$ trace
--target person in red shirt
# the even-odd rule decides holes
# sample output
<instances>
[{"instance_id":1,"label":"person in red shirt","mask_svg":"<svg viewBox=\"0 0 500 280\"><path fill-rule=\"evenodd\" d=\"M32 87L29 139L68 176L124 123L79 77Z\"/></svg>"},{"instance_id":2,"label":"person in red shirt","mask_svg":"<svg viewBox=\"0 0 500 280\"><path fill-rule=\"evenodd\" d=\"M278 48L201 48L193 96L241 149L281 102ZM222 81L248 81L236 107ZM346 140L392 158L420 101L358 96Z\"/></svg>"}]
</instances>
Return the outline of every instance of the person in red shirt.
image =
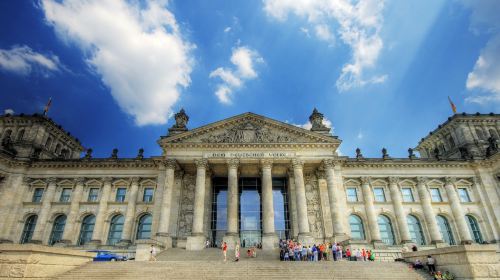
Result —
<instances>
[{"instance_id":1,"label":"person in red shirt","mask_svg":"<svg viewBox=\"0 0 500 280\"><path fill-rule=\"evenodd\" d=\"M364 248L362 250L361 256L362 254L363 261L366 261L367 259L367 254Z\"/></svg>"},{"instance_id":2,"label":"person in red shirt","mask_svg":"<svg viewBox=\"0 0 500 280\"><path fill-rule=\"evenodd\" d=\"M222 251L224 258L224 262L228 261L227 260L227 243L225 242L223 242L222 247Z\"/></svg>"},{"instance_id":3,"label":"person in red shirt","mask_svg":"<svg viewBox=\"0 0 500 280\"><path fill-rule=\"evenodd\" d=\"M347 248L346 253L346 257L350 262L351 258L351 252L349 248Z\"/></svg>"}]
</instances>

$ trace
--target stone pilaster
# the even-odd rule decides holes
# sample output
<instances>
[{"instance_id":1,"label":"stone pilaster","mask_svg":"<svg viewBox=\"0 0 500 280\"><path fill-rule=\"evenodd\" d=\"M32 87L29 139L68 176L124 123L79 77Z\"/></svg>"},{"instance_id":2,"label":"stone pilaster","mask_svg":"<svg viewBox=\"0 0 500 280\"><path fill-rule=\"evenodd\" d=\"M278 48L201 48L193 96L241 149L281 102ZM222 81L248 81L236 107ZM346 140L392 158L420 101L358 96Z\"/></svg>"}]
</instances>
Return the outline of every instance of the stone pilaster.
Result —
<instances>
[{"instance_id":1,"label":"stone pilaster","mask_svg":"<svg viewBox=\"0 0 500 280\"><path fill-rule=\"evenodd\" d=\"M23 203L23 201L25 194L29 188L30 179L21 175L18 175L17 180L9 181L13 184L9 187L6 182L3 182L5 190L7 188L13 192L14 194L12 203L10 207L6 202L5 207L3 211L7 212L8 217L7 215L4 219L4 223L0 223L0 228L4 230L1 231L0 243L13 243L16 238L17 238L18 234L15 230L15 221L21 219ZM5 194L2 197L2 199L9 199ZM14 186L19 185L19 188ZM9 177L13 177L12 175Z\"/></svg>"},{"instance_id":2,"label":"stone pilaster","mask_svg":"<svg viewBox=\"0 0 500 280\"><path fill-rule=\"evenodd\" d=\"M228 184L227 207L227 230L226 234L223 239L227 243L228 247L232 249L239 240L238 231L238 173L239 159L230 159L227 161L228 167Z\"/></svg>"},{"instance_id":3,"label":"stone pilaster","mask_svg":"<svg viewBox=\"0 0 500 280\"><path fill-rule=\"evenodd\" d=\"M272 177L272 166L273 162L269 159L264 159L260 161L261 165L262 177L262 208L263 230L262 243L263 249L273 249L277 247L278 239L275 231L274 210L273 204Z\"/></svg>"},{"instance_id":4,"label":"stone pilaster","mask_svg":"<svg viewBox=\"0 0 500 280\"><path fill-rule=\"evenodd\" d=\"M296 201L298 217L298 226L299 230L298 237L299 242L307 245L311 245L314 240L311 235L310 230L308 218L307 206L307 202L305 188L303 169L304 162L301 160L296 158L292 160L292 165L294 173L295 188L296 194Z\"/></svg>"},{"instance_id":5,"label":"stone pilaster","mask_svg":"<svg viewBox=\"0 0 500 280\"><path fill-rule=\"evenodd\" d=\"M89 243L94 246L100 245L105 243L105 236L103 236L104 228L104 224L107 212L108 204L109 199L111 191L111 184L113 179L109 177L105 177L103 180L103 186L100 193L99 203L97 215L91 242Z\"/></svg>"},{"instance_id":6,"label":"stone pilaster","mask_svg":"<svg viewBox=\"0 0 500 280\"><path fill-rule=\"evenodd\" d=\"M43 198L40 212L32 239L31 243L41 243L45 244L48 242L44 238L44 234L49 217L52 203L53 202L56 188L56 178L50 178L47 180L48 184L47 188L43 196Z\"/></svg>"},{"instance_id":7,"label":"stone pilaster","mask_svg":"<svg viewBox=\"0 0 500 280\"><path fill-rule=\"evenodd\" d=\"M174 185L175 176L176 161L172 159L168 159L164 161L165 167L165 180L162 198L159 226L157 235L157 239L162 242L165 248L172 248L172 239L169 232L170 219L171 213L172 200L172 196Z\"/></svg>"},{"instance_id":8,"label":"stone pilaster","mask_svg":"<svg viewBox=\"0 0 500 280\"><path fill-rule=\"evenodd\" d=\"M452 213L454 217L457 226L460 239L462 244L472 244L472 239L465 219L465 215L457 193L455 189L454 182L455 182L454 178L448 177L445 180L445 187L449 201L450 201Z\"/></svg>"},{"instance_id":9,"label":"stone pilaster","mask_svg":"<svg viewBox=\"0 0 500 280\"><path fill-rule=\"evenodd\" d=\"M402 244L407 244L412 242L409 231L406 215L403 208L402 200L402 196L398 185L399 179L398 177L389 177L389 185L392 203L394 208L394 212L398 226Z\"/></svg>"},{"instance_id":10,"label":"stone pilaster","mask_svg":"<svg viewBox=\"0 0 500 280\"><path fill-rule=\"evenodd\" d=\"M335 163L332 159L328 159L323 161L324 168L325 168L327 184L330 209L333 226L334 239L337 240L337 238L341 239L347 234L343 226L341 219L341 213L339 199L339 191L338 186L335 185L335 173L334 171Z\"/></svg>"},{"instance_id":11,"label":"stone pilaster","mask_svg":"<svg viewBox=\"0 0 500 280\"><path fill-rule=\"evenodd\" d=\"M67 219L66 225L63 234L61 242L68 245L72 244L75 239L75 235L78 233L75 230L76 225L76 221L78 218L80 203L82 199L83 191L83 186L85 179L81 177L75 179L75 186L72 192L71 199L70 210Z\"/></svg>"},{"instance_id":12,"label":"stone pilaster","mask_svg":"<svg viewBox=\"0 0 500 280\"><path fill-rule=\"evenodd\" d=\"M432 206L430 195L426 185L427 179L422 177L417 177L417 187L419 195L420 200L424 214L426 224L430 234L432 244L438 244L443 242L441 235L438 228L436 217L434 210Z\"/></svg>"},{"instance_id":13,"label":"stone pilaster","mask_svg":"<svg viewBox=\"0 0 500 280\"><path fill-rule=\"evenodd\" d=\"M483 217L485 217L487 221L485 224L491 243L500 243L500 236L498 232L499 226L500 221L496 219L491 207L490 201L486 198L483 186L479 177L473 177L473 188L476 192L476 196L480 203L480 207L482 212Z\"/></svg>"},{"instance_id":14,"label":"stone pilaster","mask_svg":"<svg viewBox=\"0 0 500 280\"><path fill-rule=\"evenodd\" d=\"M132 177L131 182L130 189L128 193L128 201L122 235L122 240L120 241L121 245L130 245L132 241L133 237L133 233L132 231L135 219L136 206L140 179L139 177Z\"/></svg>"},{"instance_id":15,"label":"stone pilaster","mask_svg":"<svg viewBox=\"0 0 500 280\"><path fill-rule=\"evenodd\" d=\"M196 181L194 203L193 219L192 230L192 236L187 237L186 250L201 250L204 248L204 244L205 238L203 225L204 225L205 196L206 188L206 175L208 167L208 159L196 159L195 162L197 168Z\"/></svg>"},{"instance_id":16,"label":"stone pilaster","mask_svg":"<svg viewBox=\"0 0 500 280\"><path fill-rule=\"evenodd\" d=\"M375 212L373 195L372 190L370 184L370 177L361 177L362 185L362 190L365 210L367 217L369 230L371 238L371 242L375 244L381 244L381 238L380 233L377 216Z\"/></svg>"}]
</instances>

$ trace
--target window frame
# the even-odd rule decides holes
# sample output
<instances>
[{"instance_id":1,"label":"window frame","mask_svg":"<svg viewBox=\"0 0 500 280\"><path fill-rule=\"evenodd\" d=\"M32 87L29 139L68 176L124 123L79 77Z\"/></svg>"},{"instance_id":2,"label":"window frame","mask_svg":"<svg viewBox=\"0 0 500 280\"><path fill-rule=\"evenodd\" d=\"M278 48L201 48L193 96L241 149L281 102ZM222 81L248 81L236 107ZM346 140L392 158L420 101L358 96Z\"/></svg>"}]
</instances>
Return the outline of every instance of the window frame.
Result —
<instances>
[{"instance_id":1,"label":"window frame","mask_svg":"<svg viewBox=\"0 0 500 280\"><path fill-rule=\"evenodd\" d=\"M62 240L66 223L67 221L67 216L63 214L62 215L58 215L54 220L51 231L48 244L51 246Z\"/></svg>"},{"instance_id":2,"label":"window frame","mask_svg":"<svg viewBox=\"0 0 500 280\"><path fill-rule=\"evenodd\" d=\"M358 192L358 188L355 186L350 186L346 187L346 196L347 202L359 202ZM353 190L354 192L355 197L351 196L349 193L350 190ZM354 198L354 200L351 200L351 198Z\"/></svg>"},{"instance_id":3,"label":"window frame","mask_svg":"<svg viewBox=\"0 0 500 280\"><path fill-rule=\"evenodd\" d=\"M385 195L385 188L382 186L375 186L377 187L373 187L373 191L374 201L377 202L387 202L387 199ZM381 196L379 195L377 195L376 190L380 190L382 192ZM379 200L380 197L384 198L381 200Z\"/></svg>"},{"instance_id":4,"label":"window frame","mask_svg":"<svg viewBox=\"0 0 500 280\"><path fill-rule=\"evenodd\" d=\"M116 192L115 198L115 202L117 202L122 203L126 201L127 189L126 187L117 187ZM123 191L123 194L121 194L121 191Z\"/></svg>"},{"instance_id":5,"label":"window frame","mask_svg":"<svg viewBox=\"0 0 500 280\"><path fill-rule=\"evenodd\" d=\"M25 221L24 223L23 230L21 234L20 244L23 244L30 243L37 225L38 219L38 215L34 214L33 214L29 216L28 216Z\"/></svg>"},{"instance_id":6,"label":"window frame","mask_svg":"<svg viewBox=\"0 0 500 280\"><path fill-rule=\"evenodd\" d=\"M402 187L401 188L402 201L405 202L409 202L407 203L415 202L415 196L413 194L413 188L410 186L404 186ZM408 200L404 197L408 197L407 194L406 196L404 190L408 190L409 192L409 196L412 199Z\"/></svg>"},{"instance_id":7,"label":"window frame","mask_svg":"<svg viewBox=\"0 0 500 280\"><path fill-rule=\"evenodd\" d=\"M143 195L142 202L148 203L152 203L154 199L154 195L155 191L153 187L145 187L143 191ZM151 195L147 195L147 191L150 190L151 190ZM149 197L149 200L145 199L148 197Z\"/></svg>"},{"instance_id":8,"label":"window frame","mask_svg":"<svg viewBox=\"0 0 500 280\"><path fill-rule=\"evenodd\" d=\"M100 188L98 187L90 187L89 190L88 196L87 198L88 202L97 202L99 199L100 192ZM93 194L93 190L96 190L95 199L93 199L94 195Z\"/></svg>"},{"instance_id":9,"label":"window frame","mask_svg":"<svg viewBox=\"0 0 500 280\"><path fill-rule=\"evenodd\" d=\"M429 188L430 198L431 196L431 202L435 202L438 203L443 202L443 197L441 193L441 191L439 187L434 187L434 186ZM433 194L433 190L436 190L437 192L438 197L439 195L439 200L435 200L435 195Z\"/></svg>"},{"instance_id":10,"label":"window frame","mask_svg":"<svg viewBox=\"0 0 500 280\"><path fill-rule=\"evenodd\" d=\"M352 240L358 240L356 241L362 240L366 240L366 236L365 229L364 225L363 220L359 215L355 214L351 214L348 218L349 228L351 235L352 236L350 236ZM352 225L355 223L351 223L351 217L352 217L357 220L356 221L355 225L359 225L360 226L360 230L357 230L353 232L359 233L360 238L354 237L353 234Z\"/></svg>"},{"instance_id":11,"label":"window frame","mask_svg":"<svg viewBox=\"0 0 500 280\"><path fill-rule=\"evenodd\" d=\"M45 191L45 188L43 187L35 187L33 190L32 202L35 203L40 203L42 202ZM40 195L37 195L37 191L40 191ZM38 198L40 199L37 199Z\"/></svg>"},{"instance_id":12,"label":"window frame","mask_svg":"<svg viewBox=\"0 0 500 280\"><path fill-rule=\"evenodd\" d=\"M471 203L472 201L470 194L467 187L463 186L459 186L461 187L457 187L457 191L459 198L460 202L465 203ZM465 194L467 199L465 200L462 199L464 198L461 193L461 192L462 190Z\"/></svg>"},{"instance_id":13,"label":"window frame","mask_svg":"<svg viewBox=\"0 0 500 280\"><path fill-rule=\"evenodd\" d=\"M92 236L94 231L96 219L96 215L90 214L85 216L82 220L80 227L80 231L78 239L78 245L81 246L86 244L92 240ZM92 230L87 229L89 228L84 228L84 226L88 226L91 225ZM87 221L93 219L91 223ZM86 237L88 236L91 238L83 238Z\"/></svg>"},{"instance_id":14,"label":"window frame","mask_svg":"<svg viewBox=\"0 0 500 280\"><path fill-rule=\"evenodd\" d=\"M145 239L149 239L151 238L152 226L152 215L148 213L144 214L139 218L139 219L137 223L136 238L136 240ZM149 226L149 232L148 230L144 230L144 226ZM148 223L143 222L148 218L150 219L150 222ZM145 235L146 233L146 237Z\"/></svg>"},{"instance_id":15,"label":"window frame","mask_svg":"<svg viewBox=\"0 0 500 280\"><path fill-rule=\"evenodd\" d=\"M72 192L72 188L62 188L60 196L59 201L60 202L64 203L72 201L71 200ZM65 191L66 191L70 192L66 194Z\"/></svg>"}]
</instances>

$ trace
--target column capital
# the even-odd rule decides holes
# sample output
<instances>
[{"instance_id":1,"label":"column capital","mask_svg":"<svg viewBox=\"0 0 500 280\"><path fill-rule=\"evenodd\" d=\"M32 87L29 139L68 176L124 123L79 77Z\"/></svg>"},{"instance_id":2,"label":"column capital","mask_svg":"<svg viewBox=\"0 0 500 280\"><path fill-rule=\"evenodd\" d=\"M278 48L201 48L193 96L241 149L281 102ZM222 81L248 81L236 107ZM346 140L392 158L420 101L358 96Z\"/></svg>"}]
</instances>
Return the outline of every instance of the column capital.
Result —
<instances>
[{"instance_id":1,"label":"column capital","mask_svg":"<svg viewBox=\"0 0 500 280\"><path fill-rule=\"evenodd\" d=\"M331 159L325 159L322 161L325 168L334 168L337 162L335 160Z\"/></svg>"},{"instance_id":2,"label":"column capital","mask_svg":"<svg viewBox=\"0 0 500 280\"><path fill-rule=\"evenodd\" d=\"M49 177L51 178L47 178L46 180L48 184L55 184L57 182L57 178L53 177Z\"/></svg>"},{"instance_id":3,"label":"column capital","mask_svg":"<svg viewBox=\"0 0 500 280\"><path fill-rule=\"evenodd\" d=\"M261 168L264 169L271 169L273 164L273 160L271 159L261 159L260 162Z\"/></svg>"},{"instance_id":4,"label":"column capital","mask_svg":"<svg viewBox=\"0 0 500 280\"><path fill-rule=\"evenodd\" d=\"M455 181L456 183L456 178L452 177L445 177L445 184L448 185L454 185Z\"/></svg>"},{"instance_id":5,"label":"column capital","mask_svg":"<svg viewBox=\"0 0 500 280\"><path fill-rule=\"evenodd\" d=\"M227 160L227 164L229 168L238 168L240 162L239 159L233 158Z\"/></svg>"},{"instance_id":6,"label":"column capital","mask_svg":"<svg viewBox=\"0 0 500 280\"><path fill-rule=\"evenodd\" d=\"M170 169L175 169L177 164L177 163L175 159L165 159L161 161L162 163L165 167L165 168Z\"/></svg>"},{"instance_id":7,"label":"column capital","mask_svg":"<svg viewBox=\"0 0 500 280\"><path fill-rule=\"evenodd\" d=\"M205 158L201 158L199 159L195 159L194 161L197 168L203 168L208 169L209 165L208 160Z\"/></svg>"},{"instance_id":8,"label":"column capital","mask_svg":"<svg viewBox=\"0 0 500 280\"><path fill-rule=\"evenodd\" d=\"M102 178L103 183L106 184L111 184L113 180L113 178L111 177L106 177Z\"/></svg>"},{"instance_id":9,"label":"column capital","mask_svg":"<svg viewBox=\"0 0 500 280\"><path fill-rule=\"evenodd\" d=\"M182 170L178 170L174 171L174 178L177 179L182 179L184 175L184 171Z\"/></svg>"},{"instance_id":10,"label":"column capital","mask_svg":"<svg viewBox=\"0 0 500 280\"><path fill-rule=\"evenodd\" d=\"M471 178L472 182L477 185L478 184L482 183L481 182L481 180L476 176L475 176Z\"/></svg>"},{"instance_id":11,"label":"column capital","mask_svg":"<svg viewBox=\"0 0 500 280\"><path fill-rule=\"evenodd\" d=\"M388 179L390 184L397 185L399 182L399 177L394 176L390 176Z\"/></svg>"},{"instance_id":12,"label":"column capital","mask_svg":"<svg viewBox=\"0 0 500 280\"><path fill-rule=\"evenodd\" d=\"M417 179L417 184L420 185L424 185L428 182L428 178L424 177L419 177L415 178Z\"/></svg>"},{"instance_id":13,"label":"column capital","mask_svg":"<svg viewBox=\"0 0 500 280\"><path fill-rule=\"evenodd\" d=\"M363 185L369 185L370 183L370 177L368 176L364 176L360 178L361 181Z\"/></svg>"},{"instance_id":14,"label":"column capital","mask_svg":"<svg viewBox=\"0 0 500 280\"><path fill-rule=\"evenodd\" d=\"M26 185L29 185L31 183L32 179L28 177L24 176L23 175L22 183Z\"/></svg>"},{"instance_id":15,"label":"column capital","mask_svg":"<svg viewBox=\"0 0 500 280\"><path fill-rule=\"evenodd\" d=\"M321 179L326 179L326 172L324 170L318 169L315 173L318 180Z\"/></svg>"},{"instance_id":16,"label":"column capital","mask_svg":"<svg viewBox=\"0 0 500 280\"><path fill-rule=\"evenodd\" d=\"M76 185L81 184L83 185L85 181L85 177L78 177L74 179L74 181Z\"/></svg>"},{"instance_id":17,"label":"column capital","mask_svg":"<svg viewBox=\"0 0 500 280\"><path fill-rule=\"evenodd\" d=\"M293 158L291 162L293 168L296 169L302 169L304 164L304 161L302 160L297 158Z\"/></svg>"},{"instance_id":18,"label":"column capital","mask_svg":"<svg viewBox=\"0 0 500 280\"><path fill-rule=\"evenodd\" d=\"M140 182L141 178L137 176L133 176L135 177L131 177L130 180L132 184L138 184Z\"/></svg>"}]
</instances>

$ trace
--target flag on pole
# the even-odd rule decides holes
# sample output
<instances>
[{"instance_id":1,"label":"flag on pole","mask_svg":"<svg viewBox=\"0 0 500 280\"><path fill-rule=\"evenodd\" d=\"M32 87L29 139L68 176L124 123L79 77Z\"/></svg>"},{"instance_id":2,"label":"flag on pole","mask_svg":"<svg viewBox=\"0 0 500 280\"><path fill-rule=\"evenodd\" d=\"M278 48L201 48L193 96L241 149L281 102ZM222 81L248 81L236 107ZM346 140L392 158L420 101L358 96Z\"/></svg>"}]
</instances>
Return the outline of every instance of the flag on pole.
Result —
<instances>
[{"instance_id":1,"label":"flag on pole","mask_svg":"<svg viewBox=\"0 0 500 280\"><path fill-rule=\"evenodd\" d=\"M44 116L47 116L47 114L50 108L51 104L51 97L50 97L44 109Z\"/></svg>"},{"instance_id":2,"label":"flag on pole","mask_svg":"<svg viewBox=\"0 0 500 280\"><path fill-rule=\"evenodd\" d=\"M448 95L448 99L452 110L455 115L457 112L456 106L455 105L452 101L450 97Z\"/></svg>"}]
</instances>

